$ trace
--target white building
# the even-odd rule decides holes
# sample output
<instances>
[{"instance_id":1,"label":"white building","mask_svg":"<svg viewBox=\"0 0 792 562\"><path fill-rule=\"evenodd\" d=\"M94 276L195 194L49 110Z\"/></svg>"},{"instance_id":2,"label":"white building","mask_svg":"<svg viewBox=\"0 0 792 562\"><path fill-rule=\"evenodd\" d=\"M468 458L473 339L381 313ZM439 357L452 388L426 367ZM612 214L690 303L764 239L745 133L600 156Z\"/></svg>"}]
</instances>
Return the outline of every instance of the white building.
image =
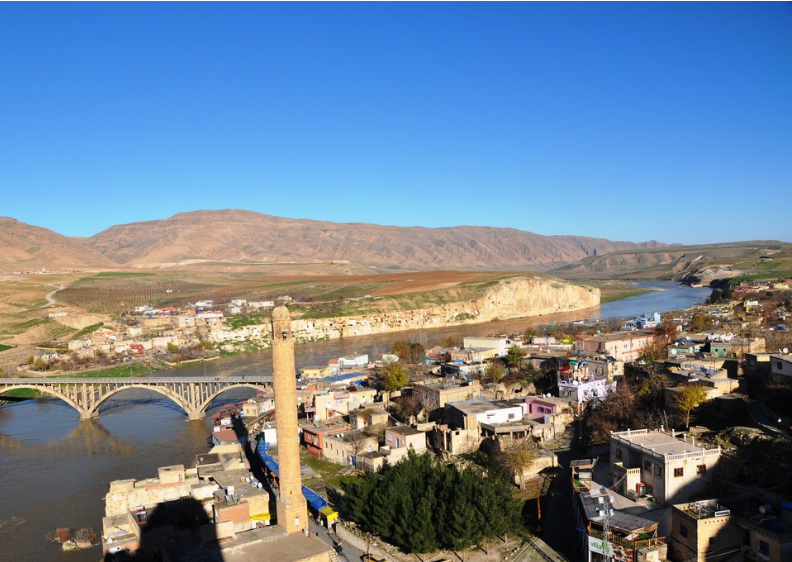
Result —
<instances>
[{"instance_id":1,"label":"white building","mask_svg":"<svg viewBox=\"0 0 792 562\"><path fill-rule=\"evenodd\" d=\"M369 359L367 354L366 354L352 356L347 358L341 356L338 360L338 364L339 368L364 368L367 366Z\"/></svg>"},{"instance_id":2,"label":"white building","mask_svg":"<svg viewBox=\"0 0 792 562\"><path fill-rule=\"evenodd\" d=\"M521 346L521 342L516 341L503 337L465 337L463 341L463 347L467 349L495 349L495 354L499 357L504 357L508 354L508 350L514 345Z\"/></svg>"},{"instance_id":3,"label":"white building","mask_svg":"<svg viewBox=\"0 0 792 562\"><path fill-rule=\"evenodd\" d=\"M611 433L610 456L614 482L613 489L624 496L649 494L661 502L672 504L689 501L695 495L705 490L714 468L721 455L720 447L709 449L696 445L694 439L686 435L644 429Z\"/></svg>"}]
</instances>

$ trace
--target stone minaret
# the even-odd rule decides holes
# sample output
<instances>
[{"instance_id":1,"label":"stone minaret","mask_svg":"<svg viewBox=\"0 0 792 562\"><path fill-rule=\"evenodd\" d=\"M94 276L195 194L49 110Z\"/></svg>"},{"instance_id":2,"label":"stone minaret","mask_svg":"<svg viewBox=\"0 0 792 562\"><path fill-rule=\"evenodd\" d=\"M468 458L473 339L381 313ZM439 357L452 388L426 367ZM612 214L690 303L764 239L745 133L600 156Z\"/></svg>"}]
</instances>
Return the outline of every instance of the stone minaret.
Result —
<instances>
[{"instance_id":1,"label":"stone minaret","mask_svg":"<svg viewBox=\"0 0 792 562\"><path fill-rule=\"evenodd\" d=\"M300 532L308 527L307 503L302 493L298 434L296 379L294 352L290 313L284 305L274 308L272 315L272 331L273 369L277 441L279 472L279 493L277 501L277 523L289 533Z\"/></svg>"}]
</instances>

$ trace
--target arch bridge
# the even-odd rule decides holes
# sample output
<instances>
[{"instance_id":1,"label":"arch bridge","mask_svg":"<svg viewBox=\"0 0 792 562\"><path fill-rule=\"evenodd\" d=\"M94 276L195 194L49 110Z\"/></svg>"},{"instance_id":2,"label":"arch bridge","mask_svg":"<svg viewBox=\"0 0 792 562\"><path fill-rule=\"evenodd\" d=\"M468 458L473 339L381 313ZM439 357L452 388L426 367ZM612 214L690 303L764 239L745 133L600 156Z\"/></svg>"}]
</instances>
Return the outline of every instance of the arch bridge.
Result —
<instances>
[{"instance_id":1,"label":"arch bridge","mask_svg":"<svg viewBox=\"0 0 792 562\"><path fill-rule=\"evenodd\" d=\"M15 389L33 389L62 400L78 411L81 419L90 419L98 417L100 407L110 398L121 391L134 388L154 391L173 401L186 412L189 420L203 420L207 408L214 399L222 393L233 388L251 388L255 389L272 388L272 375L244 375L239 376L205 377L138 377L114 378L0 378L0 395Z\"/></svg>"}]
</instances>

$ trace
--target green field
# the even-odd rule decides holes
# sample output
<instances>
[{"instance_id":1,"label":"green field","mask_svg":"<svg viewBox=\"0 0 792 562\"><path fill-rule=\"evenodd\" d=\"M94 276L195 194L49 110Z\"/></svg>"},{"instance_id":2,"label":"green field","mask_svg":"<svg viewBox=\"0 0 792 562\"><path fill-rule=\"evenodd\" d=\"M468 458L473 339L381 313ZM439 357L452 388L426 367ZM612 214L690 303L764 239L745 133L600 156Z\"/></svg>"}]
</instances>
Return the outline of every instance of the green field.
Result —
<instances>
[{"instance_id":1,"label":"green field","mask_svg":"<svg viewBox=\"0 0 792 562\"><path fill-rule=\"evenodd\" d=\"M0 399L5 396L17 398L25 398L30 399L42 397L46 395L38 390L26 388L21 389L14 389L4 393L0 395Z\"/></svg>"},{"instance_id":2,"label":"green field","mask_svg":"<svg viewBox=\"0 0 792 562\"><path fill-rule=\"evenodd\" d=\"M603 291L601 299L601 304L621 300L632 297L651 292L653 291L650 289L637 289L633 290L627 290L615 292L607 292Z\"/></svg>"},{"instance_id":3,"label":"green field","mask_svg":"<svg viewBox=\"0 0 792 562\"><path fill-rule=\"evenodd\" d=\"M128 363L128 364L72 375L62 375L66 378L117 378L143 376L160 370L160 367L151 366L138 363Z\"/></svg>"}]
</instances>

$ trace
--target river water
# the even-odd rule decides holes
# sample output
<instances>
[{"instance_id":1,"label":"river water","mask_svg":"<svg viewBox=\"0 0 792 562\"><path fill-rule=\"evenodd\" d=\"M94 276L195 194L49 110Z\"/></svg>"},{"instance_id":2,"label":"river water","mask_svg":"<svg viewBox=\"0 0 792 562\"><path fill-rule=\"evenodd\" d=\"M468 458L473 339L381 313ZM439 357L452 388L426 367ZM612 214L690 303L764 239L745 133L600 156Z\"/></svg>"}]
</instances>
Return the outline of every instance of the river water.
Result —
<instances>
[{"instance_id":1,"label":"river water","mask_svg":"<svg viewBox=\"0 0 792 562\"><path fill-rule=\"evenodd\" d=\"M157 394L139 390L129 390L118 395L104 407L98 420L80 421L77 412L57 399L32 400L0 407L0 561L52 560L58 562L98 562L102 556L98 547L78 552L62 553L58 544L47 541L44 536L60 527L76 529L90 527L100 534L106 492L110 481L125 478L139 479L156 476L158 467L177 464L191 465L196 454L207 451L211 443L208 420L188 422L180 409ZM458 327L341 339L298 345L295 352L297 368L325 363L330 358L358 353L377 354L388 351L391 341L402 339L433 344L450 335L480 335L521 332L527 328L594 318L629 317L652 311L664 312L689 308L704 301L710 290L685 287L671 283L641 282L641 286L658 288L658 291L576 312L528 319L502 321ZM213 376L233 374L267 374L271 372L271 351L262 351L174 369L160 375L195 376ZM225 393L218 404L249 397L251 390L236 390Z\"/></svg>"}]
</instances>

